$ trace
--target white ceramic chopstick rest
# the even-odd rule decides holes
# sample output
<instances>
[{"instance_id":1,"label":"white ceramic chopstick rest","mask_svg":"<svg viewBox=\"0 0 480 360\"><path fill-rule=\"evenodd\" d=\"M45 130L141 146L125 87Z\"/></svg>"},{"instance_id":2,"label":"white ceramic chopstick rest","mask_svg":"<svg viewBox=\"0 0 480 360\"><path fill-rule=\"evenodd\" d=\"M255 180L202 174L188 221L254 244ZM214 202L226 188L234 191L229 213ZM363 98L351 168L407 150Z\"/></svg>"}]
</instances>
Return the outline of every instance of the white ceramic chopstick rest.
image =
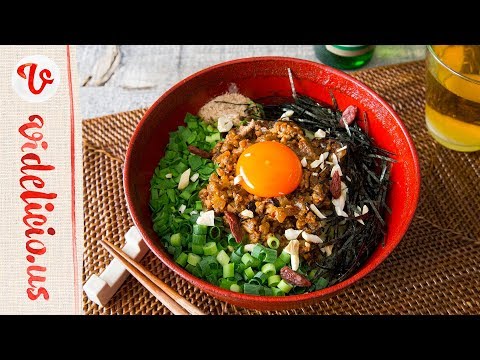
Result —
<instances>
[{"instance_id":1,"label":"white ceramic chopstick rest","mask_svg":"<svg viewBox=\"0 0 480 360\"><path fill-rule=\"evenodd\" d=\"M105 306L114 295L130 274L123 265L117 259L113 259L110 263L100 275L93 274L84 285L83 288L88 298L95 303L101 306ZM139 262L148 251L148 247L142 238L137 228L133 225L125 235L125 244L122 249L130 258Z\"/></svg>"}]
</instances>

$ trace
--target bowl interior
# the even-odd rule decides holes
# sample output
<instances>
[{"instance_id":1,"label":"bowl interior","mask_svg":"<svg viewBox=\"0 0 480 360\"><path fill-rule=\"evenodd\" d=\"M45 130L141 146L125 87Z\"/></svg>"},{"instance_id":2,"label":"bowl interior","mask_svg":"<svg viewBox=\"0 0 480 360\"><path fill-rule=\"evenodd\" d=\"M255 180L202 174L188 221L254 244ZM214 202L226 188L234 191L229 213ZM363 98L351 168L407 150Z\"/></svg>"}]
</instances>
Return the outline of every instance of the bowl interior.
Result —
<instances>
[{"instance_id":1,"label":"bowl interior","mask_svg":"<svg viewBox=\"0 0 480 360\"><path fill-rule=\"evenodd\" d=\"M162 156L169 138L169 132L175 130L182 124L186 113L196 114L201 106L214 97L226 92L233 82L241 93L253 99L257 99L272 96L291 96L287 67L293 71L296 91L332 105L332 93L341 111L351 104L358 106L360 120L366 112L368 123L368 132L374 139L377 145L395 154L394 158L399 161L393 165L391 176L392 184L387 201L392 211L391 215L387 215L388 229L385 239L385 246L380 246L356 274L339 284L313 293L276 298L268 297L271 303L293 300L299 300L331 294L361 278L378 265L396 246L406 231L414 213L418 201L420 178L417 155L408 132L394 111L377 95L367 87L344 73L313 62L288 58L266 57L237 60L211 67L183 80L166 92L149 110L137 127L128 148L124 174L124 183L128 206L134 222L154 252L171 268L197 285L213 289L212 285L196 278L174 263L169 254L164 251L159 238L154 231L149 207L150 181L154 170ZM237 297L260 298L264 301L265 297L237 294L215 287L215 291L227 293Z\"/></svg>"}]
</instances>

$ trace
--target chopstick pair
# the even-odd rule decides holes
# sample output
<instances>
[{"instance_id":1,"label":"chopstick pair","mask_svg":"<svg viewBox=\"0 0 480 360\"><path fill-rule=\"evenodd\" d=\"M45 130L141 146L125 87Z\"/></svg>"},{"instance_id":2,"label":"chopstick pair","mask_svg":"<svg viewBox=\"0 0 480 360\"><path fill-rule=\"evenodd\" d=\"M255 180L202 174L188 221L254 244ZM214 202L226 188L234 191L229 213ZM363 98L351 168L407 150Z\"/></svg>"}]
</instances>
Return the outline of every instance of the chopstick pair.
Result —
<instances>
[{"instance_id":1,"label":"chopstick pair","mask_svg":"<svg viewBox=\"0 0 480 360\"><path fill-rule=\"evenodd\" d=\"M120 261L130 273L134 277L148 290L164 305L175 315L205 315L199 308L189 302L143 266L130 258L120 249L114 245L106 241L100 240L100 242L103 246L112 256Z\"/></svg>"}]
</instances>

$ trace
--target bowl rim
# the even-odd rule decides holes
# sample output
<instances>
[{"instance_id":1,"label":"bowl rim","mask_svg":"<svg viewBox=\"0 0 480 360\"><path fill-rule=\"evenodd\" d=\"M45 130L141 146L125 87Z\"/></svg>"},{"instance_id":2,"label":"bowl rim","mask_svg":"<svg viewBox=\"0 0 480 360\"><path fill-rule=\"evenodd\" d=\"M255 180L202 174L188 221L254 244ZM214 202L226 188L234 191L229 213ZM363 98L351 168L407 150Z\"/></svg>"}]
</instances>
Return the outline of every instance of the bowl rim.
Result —
<instances>
[{"instance_id":1,"label":"bowl rim","mask_svg":"<svg viewBox=\"0 0 480 360\"><path fill-rule=\"evenodd\" d=\"M259 56L257 57L248 57L235 59L219 63L200 70L179 81L162 94L149 108L137 125L128 145L124 163L123 184L128 211L135 225L152 252L170 269L193 285L208 293L220 296L224 299L229 298L234 298L244 303L251 302L269 303L273 305L280 304L286 305L295 302L307 302L318 301L348 287L366 276L381 264L393 251L398 245L404 236L414 217L419 200L421 177L418 155L412 139L400 117L382 97L369 87L348 74L344 72L323 64L308 60L290 57L276 56ZM345 78L368 93L391 114L407 141L409 150L412 156L415 177L412 181L414 191L412 195L413 205L409 220L401 224L398 233L403 234L390 245L388 250L384 252L373 262L368 266L362 268L346 279L332 286L307 293L275 297L271 296L255 295L234 292L221 288L193 275L175 262L168 253L162 251L148 235L134 208L129 184L131 163L132 146L137 141L139 132L143 125L154 110L162 101L178 88L197 76L225 66L241 63L258 62L264 61L291 61L301 64L319 67L337 76Z\"/></svg>"}]
</instances>

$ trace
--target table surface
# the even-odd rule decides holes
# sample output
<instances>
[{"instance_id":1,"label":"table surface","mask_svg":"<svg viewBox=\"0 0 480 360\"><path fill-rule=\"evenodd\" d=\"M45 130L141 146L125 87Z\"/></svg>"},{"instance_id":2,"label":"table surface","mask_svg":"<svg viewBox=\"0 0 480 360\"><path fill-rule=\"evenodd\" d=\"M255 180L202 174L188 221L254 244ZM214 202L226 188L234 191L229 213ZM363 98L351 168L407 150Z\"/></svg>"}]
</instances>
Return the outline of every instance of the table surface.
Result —
<instances>
[{"instance_id":1,"label":"table surface","mask_svg":"<svg viewBox=\"0 0 480 360\"><path fill-rule=\"evenodd\" d=\"M293 57L317 61L312 45L146 45L78 45L77 50L77 59L80 83L80 94L81 112L84 119L135 109L148 107L165 91L180 80L201 69L228 60L245 57L271 55ZM423 59L425 55L425 45L378 45L371 61L365 68Z\"/></svg>"}]
</instances>

